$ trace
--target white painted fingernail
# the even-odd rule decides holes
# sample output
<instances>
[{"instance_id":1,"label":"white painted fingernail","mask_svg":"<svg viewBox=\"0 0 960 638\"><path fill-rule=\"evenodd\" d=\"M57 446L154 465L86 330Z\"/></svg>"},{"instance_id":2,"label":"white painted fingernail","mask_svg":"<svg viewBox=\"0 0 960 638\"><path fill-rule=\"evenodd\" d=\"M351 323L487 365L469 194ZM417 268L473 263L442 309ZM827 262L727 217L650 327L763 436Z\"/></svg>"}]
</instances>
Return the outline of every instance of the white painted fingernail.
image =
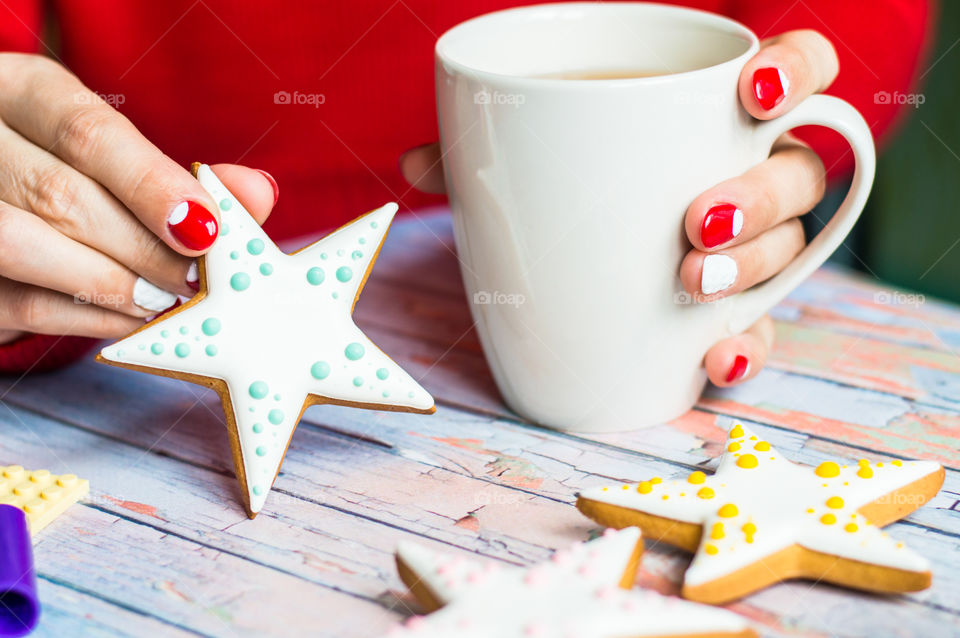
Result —
<instances>
[{"instance_id":1,"label":"white painted fingernail","mask_svg":"<svg viewBox=\"0 0 960 638\"><path fill-rule=\"evenodd\" d=\"M188 284L197 283L199 279L197 262L193 261L189 267L186 276L186 281Z\"/></svg>"},{"instance_id":2,"label":"white painted fingernail","mask_svg":"<svg viewBox=\"0 0 960 638\"><path fill-rule=\"evenodd\" d=\"M159 288L141 277L136 280L133 290L133 300L136 305L148 311L158 312L166 309L173 305L177 300L177 295Z\"/></svg>"},{"instance_id":3,"label":"white painted fingernail","mask_svg":"<svg viewBox=\"0 0 960 638\"><path fill-rule=\"evenodd\" d=\"M740 233L743 227L744 219L743 213L738 207L734 212L732 220L731 231L733 237L737 237Z\"/></svg>"},{"instance_id":4,"label":"white painted fingernail","mask_svg":"<svg viewBox=\"0 0 960 638\"><path fill-rule=\"evenodd\" d=\"M727 289L735 283L738 273L738 268L735 260L726 255L720 254L712 254L706 256L703 263L701 281L701 290L703 294L708 295Z\"/></svg>"}]
</instances>

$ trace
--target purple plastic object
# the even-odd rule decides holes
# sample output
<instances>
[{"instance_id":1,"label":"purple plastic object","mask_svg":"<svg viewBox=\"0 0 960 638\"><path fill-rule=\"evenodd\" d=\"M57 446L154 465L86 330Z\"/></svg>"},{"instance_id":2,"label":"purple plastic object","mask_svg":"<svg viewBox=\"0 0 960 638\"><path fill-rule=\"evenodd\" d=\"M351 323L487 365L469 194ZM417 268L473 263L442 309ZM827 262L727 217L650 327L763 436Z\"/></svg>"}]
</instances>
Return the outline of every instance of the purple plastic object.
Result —
<instances>
[{"instance_id":1,"label":"purple plastic object","mask_svg":"<svg viewBox=\"0 0 960 638\"><path fill-rule=\"evenodd\" d=\"M24 512L18 508L10 505L0 505L0 636L7 637L25 636L34 629L40 616L40 607L36 592L36 582L33 563L31 539Z\"/></svg>"}]
</instances>

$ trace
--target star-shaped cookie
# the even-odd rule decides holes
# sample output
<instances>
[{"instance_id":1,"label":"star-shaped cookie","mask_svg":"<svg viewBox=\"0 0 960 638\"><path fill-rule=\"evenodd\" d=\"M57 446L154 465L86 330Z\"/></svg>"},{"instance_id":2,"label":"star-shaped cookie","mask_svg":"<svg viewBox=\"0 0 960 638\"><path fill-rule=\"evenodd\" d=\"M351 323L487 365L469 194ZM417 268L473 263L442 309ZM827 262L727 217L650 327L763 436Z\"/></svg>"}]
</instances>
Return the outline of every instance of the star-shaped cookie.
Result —
<instances>
[{"instance_id":1,"label":"star-shaped cookie","mask_svg":"<svg viewBox=\"0 0 960 638\"><path fill-rule=\"evenodd\" d=\"M815 468L791 463L741 423L732 426L718 469L711 477L697 470L684 479L663 481L657 477L635 484L589 489L578 496L577 507L588 517L610 527L640 526L647 538L660 540L696 553L684 579L683 596L708 603L724 603L788 578L808 578L875 592L917 591L928 587L932 579L928 561L878 529L916 510L937 493L945 477L940 465L928 461L870 463L865 460L850 466L827 461Z\"/></svg>"},{"instance_id":2,"label":"star-shaped cookie","mask_svg":"<svg viewBox=\"0 0 960 638\"><path fill-rule=\"evenodd\" d=\"M352 321L351 313L398 207L392 203L365 215L292 255L283 253L206 165L195 165L195 176L219 206L221 220L218 240L199 261L200 290L190 301L99 352L98 361L155 374L179 378L213 388L220 394L228 425L236 470L250 518L261 510L302 413L311 404L330 403L364 408L433 413L434 400L420 385L369 340Z\"/></svg>"},{"instance_id":3,"label":"star-shaped cookie","mask_svg":"<svg viewBox=\"0 0 960 638\"><path fill-rule=\"evenodd\" d=\"M661 595L649 590L631 589L642 553L641 530L630 528L617 532L609 529L599 540L575 544L571 549L558 552L548 561L529 568L505 567L436 553L414 544L402 544L397 551L398 573L424 607L436 611L427 616L413 616L401 627L396 627L387 635L406 638L620 638L691 636L704 637L756 636L743 618L730 612Z\"/></svg>"}]
</instances>

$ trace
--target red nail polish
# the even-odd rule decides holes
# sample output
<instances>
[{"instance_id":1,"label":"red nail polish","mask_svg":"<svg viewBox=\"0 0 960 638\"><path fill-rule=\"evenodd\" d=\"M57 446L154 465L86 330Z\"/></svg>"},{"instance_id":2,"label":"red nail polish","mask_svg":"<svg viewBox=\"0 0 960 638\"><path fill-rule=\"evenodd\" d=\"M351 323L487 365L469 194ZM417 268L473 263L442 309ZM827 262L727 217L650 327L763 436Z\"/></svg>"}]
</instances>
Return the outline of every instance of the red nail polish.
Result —
<instances>
[{"instance_id":1,"label":"red nail polish","mask_svg":"<svg viewBox=\"0 0 960 638\"><path fill-rule=\"evenodd\" d=\"M737 355L733 364L726 378L726 382L730 383L744 377L747 371L749 363L746 357L741 355Z\"/></svg>"},{"instance_id":2,"label":"red nail polish","mask_svg":"<svg viewBox=\"0 0 960 638\"><path fill-rule=\"evenodd\" d=\"M168 219L168 226L172 234L182 245L191 250L205 250L213 245L218 233L218 222L211 212L197 202L187 200L180 203L173 210Z\"/></svg>"},{"instance_id":3,"label":"red nail polish","mask_svg":"<svg viewBox=\"0 0 960 638\"><path fill-rule=\"evenodd\" d=\"M777 67L767 67L756 70L753 76L753 84L755 96L758 102L764 110L770 110L782 102L789 87L789 83L785 75Z\"/></svg>"},{"instance_id":4,"label":"red nail polish","mask_svg":"<svg viewBox=\"0 0 960 638\"><path fill-rule=\"evenodd\" d=\"M255 169L265 177L269 182L272 187L274 196L274 206L278 200L279 196L279 188L277 183L273 176L269 173L263 170L259 169Z\"/></svg>"},{"instance_id":5,"label":"red nail polish","mask_svg":"<svg viewBox=\"0 0 960 638\"><path fill-rule=\"evenodd\" d=\"M725 203L716 205L708 210L703 220L700 233L702 244L707 248L713 248L728 242L737 236L741 232L743 224L743 212L734 205Z\"/></svg>"}]
</instances>

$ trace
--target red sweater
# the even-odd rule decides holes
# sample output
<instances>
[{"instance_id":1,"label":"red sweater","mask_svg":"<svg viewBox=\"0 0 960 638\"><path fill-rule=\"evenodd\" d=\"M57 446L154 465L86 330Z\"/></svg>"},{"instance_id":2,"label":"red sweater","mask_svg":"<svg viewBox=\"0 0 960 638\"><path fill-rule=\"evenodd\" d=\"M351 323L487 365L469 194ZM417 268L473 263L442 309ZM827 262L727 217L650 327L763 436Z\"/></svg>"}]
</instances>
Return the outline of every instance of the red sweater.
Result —
<instances>
[{"instance_id":1,"label":"red sweater","mask_svg":"<svg viewBox=\"0 0 960 638\"><path fill-rule=\"evenodd\" d=\"M530 3L516 0L290 0L284 3L229 0L134 2L127 0L6 0L0 4L0 50L35 52L44 50L36 34L43 33L45 22L52 22L59 37L56 54L90 88L105 96L162 150L186 167L192 161L239 163L269 171L281 185L282 196L266 227L271 236L282 238L335 226L392 199L400 202L402 210L441 200L409 190L396 167L400 152L436 138L432 51L437 36L458 22L492 10ZM881 139L903 109L874 100L877 91L906 92L913 86L932 26L934 0L876 0L866 12L862 2L851 0L685 0L673 2L728 15L750 26L761 38L797 28L816 28L832 40L840 57L840 76L828 92L854 103ZM86 340L33 338L0 347L0 372L50 368L70 360L90 345ZM836 133L813 129L801 132L836 174L850 169L846 145ZM305 104L278 103L274 96L280 91L320 96ZM55 15L43 16L44 5Z\"/></svg>"}]
</instances>

